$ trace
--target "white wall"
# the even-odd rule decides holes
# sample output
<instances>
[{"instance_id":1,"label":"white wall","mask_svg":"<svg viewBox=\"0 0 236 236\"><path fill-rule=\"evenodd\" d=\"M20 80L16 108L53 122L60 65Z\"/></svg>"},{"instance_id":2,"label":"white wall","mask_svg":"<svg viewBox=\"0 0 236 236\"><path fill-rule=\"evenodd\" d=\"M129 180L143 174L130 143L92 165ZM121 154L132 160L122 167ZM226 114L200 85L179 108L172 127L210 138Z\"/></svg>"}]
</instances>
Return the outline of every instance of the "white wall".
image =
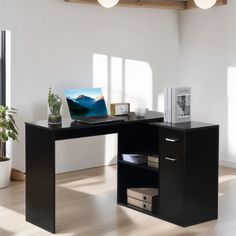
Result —
<instances>
[{"instance_id":1,"label":"white wall","mask_svg":"<svg viewBox=\"0 0 236 236\"><path fill-rule=\"evenodd\" d=\"M235 124L236 118L236 63L236 16L235 12L236 6L236 1L231 0L226 6L217 7L204 11L205 10L196 9L182 12L180 21L181 29L181 49L182 69L181 74L182 84L192 86L192 95L193 119L219 124L220 126L220 153L221 163L236 167L236 128Z\"/></svg>"},{"instance_id":2,"label":"white wall","mask_svg":"<svg viewBox=\"0 0 236 236\"><path fill-rule=\"evenodd\" d=\"M42 0L38 1L26 0L0 0L0 28L12 30L12 70L11 93L11 105L19 110L19 114L16 119L20 130L19 144L14 143L12 154L15 167L24 170L25 147L24 132L24 121L46 119L47 90L50 85L62 98L64 89L97 86L102 86L109 101L129 101L133 103L133 108L139 104L157 110L163 111L163 99L162 94L164 85L176 84L179 77L179 20L177 11L149 9L123 8L116 8L108 10L101 7L95 6L66 3L62 0ZM57 160L57 171L61 172L100 165L107 164L114 161L116 148L116 142L113 136L87 138L83 140L58 142L56 146ZM64 104L64 117L68 116L66 104Z\"/></svg>"}]
</instances>

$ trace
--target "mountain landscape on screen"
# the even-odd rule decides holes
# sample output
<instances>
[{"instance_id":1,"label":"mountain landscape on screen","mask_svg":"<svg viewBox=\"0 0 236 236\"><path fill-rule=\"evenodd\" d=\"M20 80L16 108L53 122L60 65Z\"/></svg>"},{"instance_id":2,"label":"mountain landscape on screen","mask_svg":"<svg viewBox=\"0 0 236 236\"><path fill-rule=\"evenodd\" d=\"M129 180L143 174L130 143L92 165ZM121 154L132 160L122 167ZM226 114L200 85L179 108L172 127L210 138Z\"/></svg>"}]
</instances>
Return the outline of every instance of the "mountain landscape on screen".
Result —
<instances>
[{"instance_id":1,"label":"mountain landscape on screen","mask_svg":"<svg viewBox=\"0 0 236 236\"><path fill-rule=\"evenodd\" d=\"M107 111L105 103L104 96L99 91L96 93L93 92L92 96L81 94L82 91L78 90L76 94L75 91L74 91L68 94L68 90L66 97L70 112L73 119L76 119L80 117L103 116L107 115Z\"/></svg>"}]
</instances>

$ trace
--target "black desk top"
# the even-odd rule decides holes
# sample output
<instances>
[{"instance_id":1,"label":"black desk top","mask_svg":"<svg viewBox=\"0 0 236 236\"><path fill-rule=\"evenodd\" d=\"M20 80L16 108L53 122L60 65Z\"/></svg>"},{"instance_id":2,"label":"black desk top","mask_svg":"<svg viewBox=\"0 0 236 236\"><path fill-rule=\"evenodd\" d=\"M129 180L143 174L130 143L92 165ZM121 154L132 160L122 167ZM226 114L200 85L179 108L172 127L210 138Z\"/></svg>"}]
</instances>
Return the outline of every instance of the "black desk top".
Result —
<instances>
[{"instance_id":1,"label":"black desk top","mask_svg":"<svg viewBox=\"0 0 236 236\"><path fill-rule=\"evenodd\" d=\"M161 127L170 128L172 129L185 131L193 129L201 129L206 128L219 126L217 125L207 123L192 121L188 121L190 122L173 123L169 122L160 122L156 123L156 122L151 124L151 125Z\"/></svg>"},{"instance_id":2,"label":"black desk top","mask_svg":"<svg viewBox=\"0 0 236 236\"><path fill-rule=\"evenodd\" d=\"M60 125L50 125L47 120L36 121L32 122L26 122L25 124L28 126L35 126L35 127L49 130L56 131L70 129L79 129L90 128L101 127L118 126L127 124L131 123L144 122L163 121L163 113L151 111L148 111L146 115L143 117L137 117L135 113L133 112L126 116L120 116L125 119L122 121L110 122L95 124L87 124L76 122L68 118L69 119L63 119L62 124Z\"/></svg>"}]
</instances>

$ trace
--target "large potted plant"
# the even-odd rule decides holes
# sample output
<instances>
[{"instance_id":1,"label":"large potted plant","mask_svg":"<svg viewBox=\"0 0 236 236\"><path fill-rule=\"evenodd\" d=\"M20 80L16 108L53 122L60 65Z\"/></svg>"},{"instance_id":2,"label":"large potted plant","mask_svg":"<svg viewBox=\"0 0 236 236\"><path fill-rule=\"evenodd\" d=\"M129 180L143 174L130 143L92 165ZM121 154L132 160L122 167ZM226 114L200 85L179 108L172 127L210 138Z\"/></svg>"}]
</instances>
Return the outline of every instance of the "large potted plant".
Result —
<instances>
[{"instance_id":1,"label":"large potted plant","mask_svg":"<svg viewBox=\"0 0 236 236\"><path fill-rule=\"evenodd\" d=\"M4 145L9 139L16 140L18 135L18 131L13 115L17 113L15 109L0 105L0 188L4 188L8 186L9 185L11 170L12 163L11 159L4 156Z\"/></svg>"}]
</instances>

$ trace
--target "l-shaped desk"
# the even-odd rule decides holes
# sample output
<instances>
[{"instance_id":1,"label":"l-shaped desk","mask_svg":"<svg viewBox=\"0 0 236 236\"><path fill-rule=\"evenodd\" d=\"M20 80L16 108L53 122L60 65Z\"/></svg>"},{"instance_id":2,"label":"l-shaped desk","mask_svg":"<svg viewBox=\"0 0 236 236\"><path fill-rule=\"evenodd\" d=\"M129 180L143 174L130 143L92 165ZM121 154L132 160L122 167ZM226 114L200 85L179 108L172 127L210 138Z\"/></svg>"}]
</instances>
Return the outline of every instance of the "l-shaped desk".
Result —
<instances>
[{"instance_id":1,"label":"l-shaped desk","mask_svg":"<svg viewBox=\"0 0 236 236\"><path fill-rule=\"evenodd\" d=\"M142 212L168 221L183 226L187 226L211 220L217 219L218 205L218 152L219 126L196 122L188 122L175 124L163 122L163 114L149 111L145 117L141 118L136 117L135 113L130 113L129 116L124 116L125 121L113 122L91 125L74 122L68 119L63 121L61 126L54 127L50 127L47 121L42 121L26 123L26 221L34 224L52 233L56 233L55 206L55 141L61 140L116 133L118 134L118 167L117 190L117 203L123 206L129 207ZM126 190L131 187L150 187L159 189L158 208L156 212L148 212L142 209L134 208L127 203L127 199ZM122 153L136 153L159 154L160 160L159 169L153 168L146 165L141 165L129 163L122 160Z\"/></svg>"}]
</instances>

